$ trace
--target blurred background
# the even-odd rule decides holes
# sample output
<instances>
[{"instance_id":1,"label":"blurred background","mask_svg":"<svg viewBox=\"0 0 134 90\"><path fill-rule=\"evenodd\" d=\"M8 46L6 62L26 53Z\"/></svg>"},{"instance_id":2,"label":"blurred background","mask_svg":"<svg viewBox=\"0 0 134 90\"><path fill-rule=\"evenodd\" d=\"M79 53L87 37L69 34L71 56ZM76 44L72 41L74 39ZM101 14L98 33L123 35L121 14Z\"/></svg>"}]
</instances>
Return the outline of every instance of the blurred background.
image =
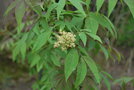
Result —
<instances>
[{"instance_id":1,"label":"blurred background","mask_svg":"<svg viewBox=\"0 0 134 90\"><path fill-rule=\"evenodd\" d=\"M11 54L12 46L15 41L15 39L14 35L16 32L16 23L15 16L12 10L9 15L5 16L2 16L9 5L13 0L0 0L0 90L30 90L34 80L34 77L29 75L28 65L18 62L16 63L12 61ZM108 60L110 61L104 63L104 61L102 60L100 60L100 62L105 70L111 74L114 78L118 78L126 76L133 77L134 75L134 19L131 14L127 6L126 5L119 2L118 3L115 8L115 9L110 17L110 19L116 27L118 31L118 38L116 39L110 39L110 43L111 45L116 51L120 53L121 57L121 61L120 62L112 60ZM107 10L107 3L106 1L102 8L101 12L105 14ZM114 85L112 90L120 90L120 86L118 85ZM127 86L127 90L134 90L134 87L128 84ZM98 57L96 58L103 59L104 59L101 54L96 56Z\"/></svg>"}]
</instances>

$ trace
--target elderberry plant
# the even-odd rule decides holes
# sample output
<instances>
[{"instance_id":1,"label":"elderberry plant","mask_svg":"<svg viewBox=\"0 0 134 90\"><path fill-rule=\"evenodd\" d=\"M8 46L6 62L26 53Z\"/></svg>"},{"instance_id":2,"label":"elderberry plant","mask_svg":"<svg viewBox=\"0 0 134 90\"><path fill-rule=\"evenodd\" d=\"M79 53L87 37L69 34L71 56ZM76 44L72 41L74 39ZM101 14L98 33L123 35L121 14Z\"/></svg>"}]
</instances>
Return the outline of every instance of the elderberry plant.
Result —
<instances>
[{"instance_id":1,"label":"elderberry plant","mask_svg":"<svg viewBox=\"0 0 134 90\"><path fill-rule=\"evenodd\" d=\"M111 89L111 85L109 80L113 78L108 73L103 71L97 63L92 57L89 53L98 52L99 50L103 51L106 58L107 59L111 57L110 51L112 50L109 45L105 45L105 41L99 34L100 31L105 35L110 34L113 38L117 37L116 29L110 20L109 17L111 14L118 1L118 0L108 0L108 10L106 15L100 12L102 6L105 1L103 0L88 0L15 0L9 7L5 13L6 15L11 9L15 8L15 16L17 24L15 37L16 41L13 48L13 61L20 61L24 62L27 61L31 70L32 74L38 74L39 77L33 87L34 90L93 90L99 90L103 80L109 90ZM120 0L122 3L126 3L130 9L134 17L134 0Z\"/></svg>"}]
</instances>

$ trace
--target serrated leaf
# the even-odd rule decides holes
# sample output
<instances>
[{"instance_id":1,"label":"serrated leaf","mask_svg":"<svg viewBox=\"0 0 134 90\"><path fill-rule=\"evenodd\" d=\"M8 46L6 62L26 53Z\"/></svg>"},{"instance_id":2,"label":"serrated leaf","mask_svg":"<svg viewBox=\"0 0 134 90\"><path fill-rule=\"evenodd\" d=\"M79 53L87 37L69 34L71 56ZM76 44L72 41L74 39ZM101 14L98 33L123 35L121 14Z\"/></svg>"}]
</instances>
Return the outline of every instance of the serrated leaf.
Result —
<instances>
[{"instance_id":1,"label":"serrated leaf","mask_svg":"<svg viewBox=\"0 0 134 90\"><path fill-rule=\"evenodd\" d=\"M98 23L97 21L90 17L88 17L85 22L85 28L89 29L89 31L90 29L92 33L96 34L98 29L99 24Z\"/></svg>"},{"instance_id":2,"label":"serrated leaf","mask_svg":"<svg viewBox=\"0 0 134 90\"><path fill-rule=\"evenodd\" d=\"M101 14L97 13L90 13L89 16L95 20L102 26L108 29L111 34L113 34L111 35L116 37L117 35L116 36L116 31L114 26L110 20L108 18Z\"/></svg>"},{"instance_id":3,"label":"serrated leaf","mask_svg":"<svg viewBox=\"0 0 134 90\"><path fill-rule=\"evenodd\" d=\"M75 87L77 88L83 81L86 75L87 71L86 63L82 60L78 66L77 71L77 75L75 83Z\"/></svg>"},{"instance_id":4,"label":"serrated leaf","mask_svg":"<svg viewBox=\"0 0 134 90\"><path fill-rule=\"evenodd\" d=\"M96 0L96 1L97 13L99 11L102 6L104 2L104 0Z\"/></svg>"},{"instance_id":5,"label":"serrated leaf","mask_svg":"<svg viewBox=\"0 0 134 90\"><path fill-rule=\"evenodd\" d=\"M67 0L59 0L56 10L57 10L57 16L59 20L59 17L64 8L66 1Z\"/></svg>"},{"instance_id":6,"label":"serrated leaf","mask_svg":"<svg viewBox=\"0 0 134 90\"><path fill-rule=\"evenodd\" d=\"M19 32L17 33L20 33L21 29L22 24L21 26L22 22L22 20L25 13L26 7L24 1L21 1L19 5L17 5L19 6L15 8L15 15L18 26L18 30Z\"/></svg>"},{"instance_id":7,"label":"serrated leaf","mask_svg":"<svg viewBox=\"0 0 134 90\"><path fill-rule=\"evenodd\" d=\"M44 45L45 45L51 34L51 30L49 30L47 31L42 33L38 36L36 41L35 42L33 47L33 51L37 51L38 50Z\"/></svg>"},{"instance_id":8,"label":"serrated leaf","mask_svg":"<svg viewBox=\"0 0 134 90\"><path fill-rule=\"evenodd\" d=\"M88 66L93 74L98 84L99 82L100 84L100 79L101 81L100 76L100 75L97 67L93 59L88 56L87 57L83 57Z\"/></svg>"},{"instance_id":9,"label":"serrated leaf","mask_svg":"<svg viewBox=\"0 0 134 90\"><path fill-rule=\"evenodd\" d=\"M111 21L110 20L110 19L105 16L104 17L106 20L110 25L113 30L113 32L115 36L117 39L117 31L115 27ZM112 31L110 31L111 32L112 34Z\"/></svg>"},{"instance_id":10,"label":"serrated leaf","mask_svg":"<svg viewBox=\"0 0 134 90\"><path fill-rule=\"evenodd\" d=\"M85 46L86 46L87 38L86 34L84 32L80 32L82 33L79 33L80 38L82 41L84 45Z\"/></svg>"},{"instance_id":11,"label":"serrated leaf","mask_svg":"<svg viewBox=\"0 0 134 90\"><path fill-rule=\"evenodd\" d=\"M30 67L32 67L36 65L36 63L37 65L40 60L40 56L38 54L34 53L35 54L30 54L28 57L29 62L30 60Z\"/></svg>"},{"instance_id":12,"label":"serrated leaf","mask_svg":"<svg viewBox=\"0 0 134 90\"><path fill-rule=\"evenodd\" d=\"M88 56L88 54L86 50L84 50L86 49L81 46L80 46L78 47L81 52L81 54Z\"/></svg>"},{"instance_id":13,"label":"serrated leaf","mask_svg":"<svg viewBox=\"0 0 134 90\"><path fill-rule=\"evenodd\" d=\"M124 0L125 2L128 6L133 16L134 19L134 0Z\"/></svg>"},{"instance_id":14,"label":"serrated leaf","mask_svg":"<svg viewBox=\"0 0 134 90\"><path fill-rule=\"evenodd\" d=\"M108 17L109 17L116 5L118 0L109 0L108 5Z\"/></svg>"},{"instance_id":15,"label":"serrated leaf","mask_svg":"<svg viewBox=\"0 0 134 90\"><path fill-rule=\"evenodd\" d=\"M89 36L95 40L100 41L98 42L102 43L102 41L100 37L92 33L87 33Z\"/></svg>"},{"instance_id":16,"label":"serrated leaf","mask_svg":"<svg viewBox=\"0 0 134 90\"><path fill-rule=\"evenodd\" d=\"M51 59L54 64L55 65L59 67L60 67L60 60L58 56L57 58L57 56L53 54L52 56L51 54Z\"/></svg>"},{"instance_id":17,"label":"serrated leaf","mask_svg":"<svg viewBox=\"0 0 134 90\"><path fill-rule=\"evenodd\" d=\"M76 69L78 63L79 57L78 53L76 49L71 49L67 55L66 57L65 64L65 69L64 67L65 71L65 75L66 81L67 81L72 72Z\"/></svg>"},{"instance_id":18,"label":"serrated leaf","mask_svg":"<svg viewBox=\"0 0 134 90\"><path fill-rule=\"evenodd\" d=\"M78 11L80 11L85 17L86 15L83 8L81 2L83 1L79 0L69 0L72 4L72 5L78 9Z\"/></svg>"}]
</instances>

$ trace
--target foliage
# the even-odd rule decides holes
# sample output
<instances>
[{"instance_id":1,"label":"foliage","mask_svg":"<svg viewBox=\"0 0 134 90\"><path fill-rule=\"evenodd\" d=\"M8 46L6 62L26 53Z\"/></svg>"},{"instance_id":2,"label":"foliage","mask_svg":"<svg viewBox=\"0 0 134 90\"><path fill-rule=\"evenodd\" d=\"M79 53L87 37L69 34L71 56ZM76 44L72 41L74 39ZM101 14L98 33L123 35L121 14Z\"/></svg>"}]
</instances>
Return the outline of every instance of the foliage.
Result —
<instances>
[{"instance_id":1,"label":"foliage","mask_svg":"<svg viewBox=\"0 0 134 90\"><path fill-rule=\"evenodd\" d=\"M132 17L128 18L128 22L124 23L126 25L122 26L124 25L120 26L121 27L121 31L119 35L119 37L117 41L117 45L119 46L123 46L122 45L125 47L134 47L134 43L133 45L134 41L133 39L134 37L134 28L133 30L134 26L134 20ZM128 41L129 41L129 42L128 43ZM123 45L123 44L124 44L125 45Z\"/></svg>"},{"instance_id":2,"label":"foliage","mask_svg":"<svg viewBox=\"0 0 134 90\"><path fill-rule=\"evenodd\" d=\"M12 49L9 47L13 46L14 40L12 36L13 36L13 32L8 30L9 29L7 25L6 28L2 29L0 29L1 30L0 33L0 42L1 40L0 45L0 51L4 51L3 54L6 52L10 51ZM12 38L11 39L11 37L12 37Z\"/></svg>"},{"instance_id":3,"label":"foliage","mask_svg":"<svg viewBox=\"0 0 134 90\"><path fill-rule=\"evenodd\" d=\"M124 90L126 90L126 87L129 82L132 82L132 86L134 82L134 78L132 77L122 77L118 79L113 82L113 84L120 84L121 88Z\"/></svg>"},{"instance_id":4,"label":"foliage","mask_svg":"<svg viewBox=\"0 0 134 90\"><path fill-rule=\"evenodd\" d=\"M17 35L18 39L14 45L13 52L13 57L14 61L18 61L20 58L24 63L24 60L27 60L31 69L36 73L41 73L40 78L34 85L32 89L43 90L49 90L53 89L62 90L62 89L69 90L79 89L83 88L84 90L88 90L92 88L95 89L99 89L99 85L103 79L109 90L110 90L109 75L108 73L104 73L98 64L92 58L89 54L89 52L97 52L102 49L107 59L111 57L110 52L115 50L109 47L104 45L105 41L99 36L98 31L105 32L105 34L111 33L111 34L115 39L117 36L116 29L108 17L110 16L117 2L117 0L114 2L110 0L108 5L108 15L106 16L99 12L102 6L105 1L103 0L97 0L95 6L97 11L93 12L91 5L94 2L90 0L46 0L39 1L33 0L16 0L11 4L7 10L6 15L13 8L15 8L15 14L17 25ZM60 35L59 31L62 31L74 34L76 36L75 47L70 47L64 50L59 47L54 49L54 44L57 40L56 35ZM128 6L133 15L134 14L133 10L133 1L129 0L125 0L125 2ZM28 9L31 10L29 14L30 18L25 17ZM22 20L24 16L27 20Z\"/></svg>"}]
</instances>

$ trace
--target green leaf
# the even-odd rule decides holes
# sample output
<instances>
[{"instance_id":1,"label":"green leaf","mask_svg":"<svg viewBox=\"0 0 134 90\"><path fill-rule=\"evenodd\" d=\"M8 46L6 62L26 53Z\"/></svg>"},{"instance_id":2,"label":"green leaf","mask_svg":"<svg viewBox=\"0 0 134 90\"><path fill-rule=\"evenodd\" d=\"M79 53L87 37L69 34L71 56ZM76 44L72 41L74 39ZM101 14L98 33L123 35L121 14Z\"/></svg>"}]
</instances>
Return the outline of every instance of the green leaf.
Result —
<instances>
[{"instance_id":1,"label":"green leaf","mask_svg":"<svg viewBox=\"0 0 134 90\"><path fill-rule=\"evenodd\" d=\"M59 20L59 17L64 8L66 1L67 0L59 0L56 10L57 10L57 16Z\"/></svg>"},{"instance_id":2,"label":"green leaf","mask_svg":"<svg viewBox=\"0 0 134 90\"><path fill-rule=\"evenodd\" d=\"M104 2L104 0L96 0L96 1L97 13L99 11L102 6Z\"/></svg>"},{"instance_id":3,"label":"green leaf","mask_svg":"<svg viewBox=\"0 0 134 90\"><path fill-rule=\"evenodd\" d=\"M106 77L101 74L102 78L103 78L104 82L107 87L108 90L111 90L111 84L109 80L106 78L108 77Z\"/></svg>"},{"instance_id":4,"label":"green leaf","mask_svg":"<svg viewBox=\"0 0 134 90\"><path fill-rule=\"evenodd\" d=\"M37 1L39 0L31 0L33 1L29 0L25 0L27 1L25 2L32 10L38 14L38 16L41 16L42 14L42 9L41 4L42 4L44 3Z\"/></svg>"},{"instance_id":5,"label":"green leaf","mask_svg":"<svg viewBox=\"0 0 134 90\"><path fill-rule=\"evenodd\" d=\"M86 63L82 60L81 60L80 64L78 66L77 71L77 75L75 83L75 87L77 88L83 81L86 75L87 71Z\"/></svg>"},{"instance_id":6,"label":"green leaf","mask_svg":"<svg viewBox=\"0 0 134 90\"><path fill-rule=\"evenodd\" d=\"M20 46L17 44L16 43L14 50L13 48L12 58L13 56L13 61L15 61L18 54L19 54L20 50Z\"/></svg>"},{"instance_id":7,"label":"green leaf","mask_svg":"<svg viewBox=\"0 0 134 90\"><path fill-rule=\"evenodd\" d=\"M91 0L86 0L86 2L85 2L87 7L88 9L91 2Z\"/></svg>"},{"instance_id":8,"label":"green leaf","mask_svg":"<svg viewBox=\"0 0 134 90\"><path fill-rule=\"evenodd\" d=\"M109 56L109 54L107 50L104 46L100 45L101 48L105 56L106 60L108 60Z\"/></svg>"},{"instance_id":9,"label":"green leaf","mask_svg":"<svg viewBox=\"0 0 134 90\"><path fill-rule=\"evenodd\" d=\"M49 26L47 21L45 19L41 18L40 20L40 24L43 28L43 29L47 31L48 29L49 31Z\"/></svg>"},{"instance_id":10,"label":"green leaf","mask_svg":"<svg viewBox=\"0 0 134 90\"><path fill-rule=\"evenodd\" d=\"M66 23L62 21L57 21L55 24L55 26L59 26L62 31L65 27Z\"/></svg>"},{"instance_id":11,"label":"green leaf","mask_svg":"<svg viewBox=\"0 0 134 90\"><path fill-rule=\"evenodd\" d=\"M134 0L124 0L125 2L128 6L134 18Z\"/></svg>"},{"instance_id":12,"label":"green leaf","mask_svg":"<svg viewBox=\"0 0 134 90\"><path fill-rule=\"evenodd\" d=\"M40 89L39 88L39 84L40 83L37 82L33 83L32 88L34 90Z\"/></svg>"},{"instance_id":13,"label":"green leaf","mask_svg":"<svg viewBox=\"0 0 134 90\"><path fill-rule=\"evenodd\" d=\"M91 57L87 56L85 57L83 57L88 66L93 74L98 84L99 83L100 83L101 78L100 80L100 74L96 65L94 61Z\"/></svg>"},{"instance_id":14,"label":"green leaf","mask_svg":"<svg viewBox=\"0 0 134 90\"><path fill-rule=\"evenodd\" d=\"M66 82L67 80L71 74L76 68L78 63L79 57L78 53L76 49L71 49L67 55L66 57L65 64L65 74Z\"/></svg>"},{"instance_id":15,"label":"green leaf","mask_svg":"<svg viewBox=\"0 0 134 90\"><path fill-rule=\"evenodd\" d=\"M118 79L117 79L112 83L115 84L122 84L123 82L127 83L133 80L134 80L134 77L122 77Z\"/></svg>"},{"instance_id":16,"label":"green leaf","mask_svg":"<svg viewBox=\"0 0 134 90\"><path fill-rule=\"evenodd\" d=\"M44 7L44 2L41 2L36 4L39 5L43 11L45 10Z\"/></svg>"},{"instance_id":17,"label":"green leaf","mask_svg":"<svg viewBox=\"0 0 134 90\"><path fill-rule=\"evenodd\" d=\"M94 19L90 17L88 17L85 22L85 29L86 27L89 31L90 29L92 33L95 34L97 33L98 27L99 26L98 22Z\"/></svg>"},{"instance_id":18,"label":"green leaf","mask_svg":"<svg viewBox=\"0 0 134 90\"><path fill-rule=\"evenodd\" d=\"M55 65L59 67L60 67L60 58L53 54L52 56L51 54L51 59L54 64Z\"/></svg>"},{"instance_id":19,"label":"green leaf","mask_svg":"<svg viewBox=\"0 0 134 90\"><path fill-rule=\"evenodd\" d=\"M50 15L52 10L57 7L57 3L53 4L50 4L48 7L48 9L45 15L46 19L49 19Z\"/></svg>"},{"instance_id":20,"label":"green leaf","mask_svg":"<svg viewBox=\"0 0 134 90\"><path fill-rule=\"evenodd\" d=\"M33 11L35 11L40 17L42 14L42 7L41 9L40 5L34 5L36 6L32 6Z\"/></svg>"},{"instance_id":21,"label":"green leaf","mask_svg":"<svg viewBox=\"0 0 134 90\"><path fill-rule=\"evenodd\" d=\"M15 61L18 54L19 56L20 52L22 56L22 59L25 59L26 51L26 42L25 42L27 38L28 34L27 33L22 35L24 36L20 39L22 40L20 40L16 43L15 44L15 48L13 50L13 60Z\"/></svg>"},{"instance_id":22,"label":"green leaf","mask_svg":"<svg viewBox=\"0 0 134 90\"><path fill-rule=\"evenodd\" d=\"M40 34L39 31L40 30L39 23L36 23L33 28L32 30L35 34L39 35Z\"/></svg>"},{"instance_id":23,"label":"green leaf","mask_svg":"<svg viewBox=\"0 0 134 90\"><path fill-rule=\"evenodd\" d=\"M110 19L105 16L104 17L106 20L110 25L113 30L113 32L115 36L117 39L117 31L115 27L111 21L110 20ZM112 34L112 31L110 31L111 32Z\"/></svg>"},{"instance_id":24,"label":"green leaf","mask_svg":"<svg viewBox=\"0 0 134 90\"><path fill-rule=\"evenodd\" d=\"M72 31L72 27L76 27L74 25L67 21L66 20L65 25L70 31ZM64 26L63 24L62 28Z\"/></svg>"},{"instance_id":25,"label":"green leaf","mask_svg":"<svg viewBox=\"0 0 134 90\"><path fill-rule=\"evenodd\" d=\"M36 65L36 63L37 65L40 60L40 56L38 54L34 53L35 54L30 54L28 55L28 59L30 62L30 67L32 67Z\"/></svg>"},{"instance_id":26,"label":"green leaf","mask_svg":"<svg viewBox=\"0 0 134 90\"><path fill-rule=\"evenodd\" d=\"M22 59L25 59L26 51L26 44L27 43L23 42L22 41L20 50L22 57Z\"/></svg>"},{"instance_id":27,"label":"green leaf","mask_svg":"<svg viewBox=\"0 0 134 90\"><path fill-rule=\"evenodd\" d=\"M106 85L108 89L109 90L111 90L111 86L110 81L106 78L104 76L104 82Z\"/></svg>"},{"instance_id":28,"label":"green leaf","mask_svg":"<svg viewBox=\"0 0 134 90\"><path fill-rule=\"evenodd\" d=\"M104 71L101 72L106 75L109 79L113 80L113 77L108 73Z\"/></svg>"},{"instance_id":29,"label":"green leaf","mask_svg":"<svg viewBox=\"0 0 134 90\"><path fill-rule=\"evenodd\" d=\"M86 49L81 46L78 47L82 55L83 53L84 56L88 56L88 54L86 50L84 50Z\"/></svg>"},{"instance_id":30,"label":"green leaf","mask_svg":"<svg viewBox=\"0 0 134 90\"><path fill-rule=\"evenodd\" d=\"M117 3L118 0L109 0L108 5L108 17L109 17Z\"/></svg>"},{"instance_id":31,"label":"green leaf","mask_svg":"<svg viewBox=\"0 0 134 90\"><path fill-rule=\"evenodd\" d=\"M118 61L120 62L121 58L121 55L119 51L114 48L111 49L114 51L112 51L115 55L116 56Z\"/></svg>"},{"instance_id":32,"label":"green leaf","mask_svg":"<svg viewBox=\"0 0 134 90\"><path fill-rule=\"evenodd\" d=\"M72 4L72 5L78 9L78 11L80 11L85 17L86 15L83 8L81 2L83 1L79 0L69 0Z\"/></svg>"},{"instance_id":33,"label":"green leaf","mask_svg":"<svg viewBox=\"0 0 134 90\"><path fill-rule=\"evenodd\" d=\"M18 26L18 32L19 34L22 28L20 27L22 27L21 23L22 25L22 20L25 13L26 7L24 1L21 1L19 5L17 5L19 6L15 8L15 15Z\"/></svg>"},{"instance_id":34,"label":"green leaf","mask_svg":"<svg viewBox=\"0 0 134 90\"><path fill-rule=\"evenodd\" d=\"M81 28L83 24L81 22L85 21L84 20L84 18L82 17L73 17L71 23L70 21L71 24L76 26L77 28Z\"/></svg>"},{"instance_id":35,"label":"green leaf","mask_svg":"<svg viewBox=\"0 0 134 90\"><path fill-rule=\"evenodd\" d=\"M100 37L92 33L87 33L89 36L95 40L100 41L98 42L102 43L102 41Z\"/></svg>"},{"instance_id":36,"label":"green leaf","mask_svg":"<svg viewBox=\"0 0 134 90\"><path fill-rule=\"evenodd\" d=\"M37 72L40 72L43 67L44 63L41 61L39 61L36 66L37 70Z\"/></svg>"},{"instance_id":37,"label":"green leaf","mask_svg":"<svg viewBox=\"0 0 134 90\"><path fill-rule=\"evenodd\" d=\"M86 34L84 32L80 32L79 34L80 38L82 41L84 45L85 46L86 46L87 38Z\"/></svg>"},{"instance_id":38,"label":"green leaf","mask_svg":"<svg viewBox=\"0 0 134 90\"><path fill-rule=\"evenodd\" d=\"M116 36L114 37L118 36L116 35L116 31L114 26L110 20L105 16L101 14L97 13L90 13L89 16L90 17L97 21L100 25L108 29L109 31L112 35L112 36Z\"/></svg>"},{"instance_id":39,"label":"green leaf","mask_svg":"<svg viewBox=\"0 0 134 90\"><path fill-rule=\"evenodd\" d=\"M21 24L17 26L17 31L18 29L17 33L20 33L23 28L24 28L25 24L26 23L21 23Z\"/></svg>"},{"instance_id":40,"label":"green leaf","mask_svg":"<svg viewBox=\"0 0 134 90\"><path fill-rule=\"evenodd\" d=\"M51 30L49 30L47 31L42 33L38 36L36 41L35 42L33 47L33 51L37 51L38 50L44 45L45 45L51 34Z\"/></svg>"}]
</instances>

